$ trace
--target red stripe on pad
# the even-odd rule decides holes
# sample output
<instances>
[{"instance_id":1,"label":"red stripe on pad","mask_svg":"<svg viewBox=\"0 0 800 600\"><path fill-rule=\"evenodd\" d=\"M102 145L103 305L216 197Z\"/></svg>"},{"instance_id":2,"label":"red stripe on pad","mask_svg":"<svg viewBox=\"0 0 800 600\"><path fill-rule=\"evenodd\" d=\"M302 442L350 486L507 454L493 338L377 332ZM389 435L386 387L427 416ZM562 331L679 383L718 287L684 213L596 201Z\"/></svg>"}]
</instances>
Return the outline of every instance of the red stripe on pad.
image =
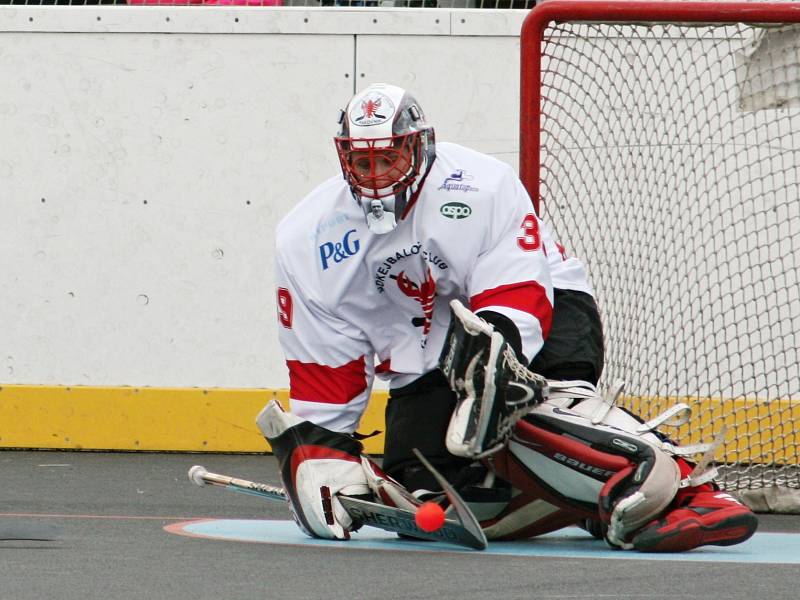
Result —
<instances>
[{"instance_id":1,"label":"red stripe on pad","mask_svg":"<svg viewBox=\"0 0 800 600\"><path fill-rule=\"evenodd\" d=\"M360 459L352 455L330 447L310 445L300 445L292 451L290 466L293 480L296 480L295 475L297 470L300 465L307 460L340 460L349 462L360 463Z\"/></svg>"},{"instance_id":2,"label":"red stripe on pad","mask_svg":"<svg viewBox=\"0 0 800 600\"><path fill-rule=\"evenodd\" d=\"M483 308L494 306L502 306L512 308L530 314L538 319L542 330L543 339L548 337L552 322L552 305L547 297L545 289L542 285L534 281L529 281L499 286L482 292L472 297L470 301L470 307L473 312L477 312Z\"/></svg>"},{"instance_id":3,"label":"red stripe on pad","mask_svg":"<svg viewBox=\"0 0 800 600\"><path fill-rule=\"evenodd\" d=\"M565 435L553 433L524 420L519 420L515 426L515 432L520 441L536 444L536 451L549 457L557 453L561 453L567 456L597 467L611 471L620 471L632 464L626 457L592 449L583 443L571 439Z\"/></svg>"},{"instance_id":4,"label":"red stripe on pad","mask_svg":"<svg viewBox=\"0 0 800 600\"><path fill-rule=\"evenodd\" d=\"M338 367L333 367L312 363L305 363L293 360L287 360L290 382L290 398L297 400L310 401L331 404L345 404L366 390L367 384L364 356Z\"/></svg>"}]
</instances>

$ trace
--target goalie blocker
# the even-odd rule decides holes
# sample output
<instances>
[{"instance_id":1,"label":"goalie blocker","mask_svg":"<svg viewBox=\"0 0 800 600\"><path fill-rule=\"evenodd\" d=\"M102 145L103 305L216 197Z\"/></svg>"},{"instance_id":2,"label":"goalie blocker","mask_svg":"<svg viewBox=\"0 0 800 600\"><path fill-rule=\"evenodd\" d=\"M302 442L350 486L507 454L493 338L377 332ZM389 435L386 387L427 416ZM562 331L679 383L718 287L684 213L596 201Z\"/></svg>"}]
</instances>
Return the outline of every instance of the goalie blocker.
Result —
<instances>
[{"instance_id":1,"label":"goalie blocker","mask_svg":"<svg viewBox=\"0 0 800 600\"><path fill-rule=\"evenodd\" d=\"M680 405L646 424L614 404L621 387L603 399L589 383L546 380L524 368L498 331L456 301L451 302L452 320L439 365L459 400L447 432L447 450L458 456L484 459L494 472L517 489L516 504L528 506L543 502L552 507L539 524L521 513L504 517L518 522L518 532L545 532L585 518L601 520L607 541L615 547L648 551L683 551L705 544L732 545L750 538L758 524L751 511L711 482L716 470L704 468L713 455L714 445L681 449L653 430L677 417L688 418L688 407ZM695 469L682 456L703 452L707 453ZM506 532L503 539L517 537ZM555 524L548 528L548 518Z\"/></svg>"},{"instance_id":2,"label":"goalie blocker","mask_svg":"<svg viewBox=\"0 0 800 600\"><path fill-rule=\"evenodd\" d=\"M294 519L303 532L312 537L327 539L349 539L351 531L356 531L362 524L354 520L339 500L341 496L348 496L362 500L378 502L387 506L413 511L422 503L404 488L388 476L367 456L363 454L363 445L352 436L332 431L285 412L276 401L272 399L259 414L256 423L270 444L278 461L280 474Z\"/></svg>"}]
</instances>

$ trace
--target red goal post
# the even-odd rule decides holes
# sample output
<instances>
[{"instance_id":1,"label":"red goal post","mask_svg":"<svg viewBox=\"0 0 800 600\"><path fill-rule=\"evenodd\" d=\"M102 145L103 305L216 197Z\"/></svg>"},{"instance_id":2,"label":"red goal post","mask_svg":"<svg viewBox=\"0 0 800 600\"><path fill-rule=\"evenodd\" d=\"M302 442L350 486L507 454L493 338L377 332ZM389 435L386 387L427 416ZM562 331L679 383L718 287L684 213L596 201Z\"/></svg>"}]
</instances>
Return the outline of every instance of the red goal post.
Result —
<instances>
[{"instance_id":1,"label":"red goal post","mask_svg":"<svg viewBox=\"0 0 800 600\"><path fill-rule=\"evenodd\" d=\"M694 408L692 424L669 432L683 442L709 440L728 428L719 455L723 488L738 493L758 509L792 513L800 508L800 194L800 2L670 2L545 0L527 15L521 34L520 175L538 211L551 223L569 251L587 261L606 329L607 359L604 381L623 379L627 382L626 404L648 417L681 400Z\"/></svg>"}]
</instances>

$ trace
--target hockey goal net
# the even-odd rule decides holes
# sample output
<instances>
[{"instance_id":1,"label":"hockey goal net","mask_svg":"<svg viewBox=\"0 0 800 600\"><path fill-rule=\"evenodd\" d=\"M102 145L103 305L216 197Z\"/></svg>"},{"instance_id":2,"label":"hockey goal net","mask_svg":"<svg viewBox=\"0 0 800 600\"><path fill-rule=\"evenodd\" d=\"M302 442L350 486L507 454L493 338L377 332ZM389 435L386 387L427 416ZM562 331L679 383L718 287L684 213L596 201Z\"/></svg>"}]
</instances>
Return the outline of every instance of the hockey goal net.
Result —
<instances>
[{"instance_id":1,"label":"hockey goal net","mask_svg":"<svg viewBox=\"0 0 800 600\"><path fill-rule=\"evenodd\" d=\"M552 224L568 251L587 260L606 329L607 363L603 381L626 380L625 404L648 418L681 401L693 407L691 425L667 432L685 443L712 440L725 427L724 441L716 456L721 472L719 483L759 510L797 513L800 503L800 139L800 3L724 2L632 2L545 0L528 15L522 31L521 126L520 174L542 216Z\"/></svg>"}]
</instances>

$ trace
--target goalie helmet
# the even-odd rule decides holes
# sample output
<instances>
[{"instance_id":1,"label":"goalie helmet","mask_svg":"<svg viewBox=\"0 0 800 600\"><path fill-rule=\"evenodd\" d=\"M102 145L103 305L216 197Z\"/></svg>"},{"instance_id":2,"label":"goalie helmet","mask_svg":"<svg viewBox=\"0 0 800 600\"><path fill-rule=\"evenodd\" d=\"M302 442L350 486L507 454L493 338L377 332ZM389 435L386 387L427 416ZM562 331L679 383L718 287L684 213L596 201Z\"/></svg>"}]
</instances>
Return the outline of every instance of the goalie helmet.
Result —
<instances>
[{"instance_id":1,"label":"goalie helmet","mask_svg":"<svg viewBox=\"0 0 800 600\"><path fill-rule=\"evenodd\" d=\"M427 123L423 112L416 100L404 89L389 84L373 84L353 97L340 115L340 131L334 139L344 176L355 198L364 211L370 230L377 234L387 233L396 227L398 219L402 218L411 197L417 192L435 157L434 130Z\"/></svg>"}]
</instances>

